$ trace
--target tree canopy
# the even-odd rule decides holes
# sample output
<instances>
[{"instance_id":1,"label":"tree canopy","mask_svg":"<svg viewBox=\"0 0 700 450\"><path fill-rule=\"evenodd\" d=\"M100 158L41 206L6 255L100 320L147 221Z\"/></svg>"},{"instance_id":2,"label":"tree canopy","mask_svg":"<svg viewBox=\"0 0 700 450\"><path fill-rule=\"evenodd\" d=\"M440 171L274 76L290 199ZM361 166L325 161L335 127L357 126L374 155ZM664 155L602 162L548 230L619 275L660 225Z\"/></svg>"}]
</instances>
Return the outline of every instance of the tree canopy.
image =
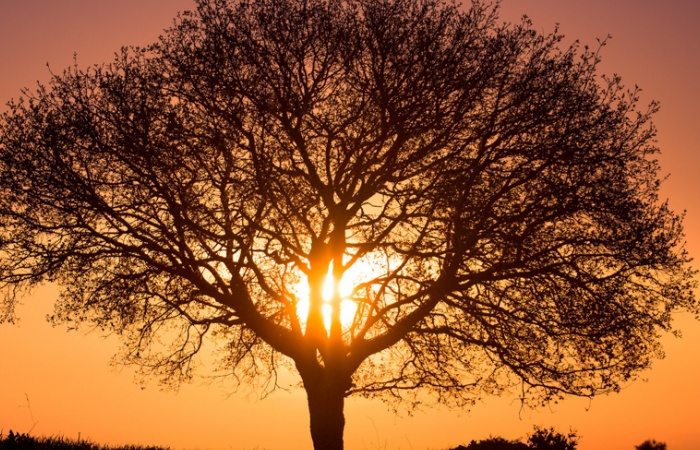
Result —
<instances>
[{"instance_id":1,"label":"tree canopy","mask_svg":"<svg viewBox=\"0 0 700 450\"><path fill-rule=\"evenodd\" d=\"M123 335L123 360L176 383L191 377L193 358L206 344L217 348L221 368L241 383L273 383L279 365L297 369L308 395L315 448L342 448L343 398L352 395L376 396L399 402L426 391L444 404L465 405L482 395L517 387L524 402L542 402L567 394L589 396L617 389L660 356L659 333L671 330L672 312L697 309L680 217L658 198L660 180L651 118L659 105L639 106L636 91L626 89L619 78L599 75L597 49L561 46L562 35L537 33L528 21L500 24L496 8L478 1L462 6L435 0L198 0L196 11L181 14L158 42L146 48L124 48L109 65L69 68L35 91L26 90L0 119L0 281L4 290L2 319L11 320L18 293L43 282L56 282L61 289L54 320L88 324Z\"/></svg>"}]
</instances>

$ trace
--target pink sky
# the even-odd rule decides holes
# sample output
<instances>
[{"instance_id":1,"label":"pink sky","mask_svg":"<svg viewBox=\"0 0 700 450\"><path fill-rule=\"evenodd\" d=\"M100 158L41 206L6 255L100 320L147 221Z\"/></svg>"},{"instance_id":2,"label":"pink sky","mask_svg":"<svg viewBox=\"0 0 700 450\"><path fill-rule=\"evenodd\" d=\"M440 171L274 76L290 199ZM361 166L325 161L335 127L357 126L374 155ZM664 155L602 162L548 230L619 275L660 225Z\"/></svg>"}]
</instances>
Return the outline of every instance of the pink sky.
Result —
<instances>
[{"instance_id":1,"label":"pink sky","mask_svg":"<svg viewBox=\"0 0 700 450\"><path fill-rule=\"evenodd\" d=\"M220 385L197 382L175 393L160 391L156 384L136 385L130 370L116 371L108 365L117 343L116 339L51 327L44 319L57 292L49 285L28 296L19 311L22 320L18 325L0 324L0 431L89 438L100 443L164 445L177 449L306 449L311 447L304 391L279 392L259 401L255 392L244 391L229 396ZM700 323L687 316L679 316L676 323L684 339L664 338L667 357L642 376L648 381L633 382L619 394L588 400L574 399L538 411L521 410L515 398L487 398L469 412L449 411L438 407L416 412L410 417L393 415L379 402L348 400L346 410L346 449L442 449L493 435L509 438L524 437L534 425L553 426L564 433L572 426L582 437L579 450L630 450L649 437L666 442L670 450L697 450L700 446L700 390L696 387L700 364ZM537 28L547 33L558 22L568 42L576 38L593 45L597 37L613 36L603 53L603 71L620 74L629 86L640 85L643 101L660 100L662 108L656 119L663 172L671 174L662 191L676 211L686 210L687 249L694 255L700 255L700 113L700 3L692 0L590 0L584 1L542 0L503 0L501 17L512 21L527 13ZM153 41L179 11L194 6L190 0L0 0L0 104L18 95L21 88L48 78L47 61L56 73L72 63L75 51L81 66L108 61L121 45L144 45Z\"/></svg>"}]
</instances>

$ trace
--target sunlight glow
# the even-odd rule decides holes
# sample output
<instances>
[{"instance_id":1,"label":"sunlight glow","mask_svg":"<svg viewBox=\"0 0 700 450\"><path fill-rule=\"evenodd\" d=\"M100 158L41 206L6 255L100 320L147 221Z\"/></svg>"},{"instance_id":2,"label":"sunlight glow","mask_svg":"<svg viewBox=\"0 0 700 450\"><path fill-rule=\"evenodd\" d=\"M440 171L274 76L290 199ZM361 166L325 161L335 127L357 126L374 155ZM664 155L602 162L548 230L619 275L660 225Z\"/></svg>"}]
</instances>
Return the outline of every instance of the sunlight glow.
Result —
<instances>
[{"instance_id":1,"label":"sunlight glow","mask_svg":"<svg viewBox=\"0 0 700 450\"><path fill-rule=\"evenodd\" d=\"M332 275L332 265L331 265L325 278L323 288L322 295L324 302L330 302L333 297L335 285L334 277Z\"/></svg>"},{"instance_id":2,"label":"sunlight glow","mask_svg":"<svg viewBox=\"0 0 700 450\"><path fill-rule=\"evenodd\" d=\"M351 298L356 284L366 277L365 271L361 269L361 265L356 265L346 272L338 283L338 289L341 299L341 320L344 330L349 329L353 322L357 309L357 305ZM299 300L296 306L296 314L304 330L309 311L309 297L310 293L307 278L302 276L294 290L296 295ZM324 281L322 295L324 303L322 307L322 313L324 320L324 325L328 331L331 325L331 314L332 310L331 303L336 282L332 276L332 265L329 269Z\"/></svg>"}]
</instances>

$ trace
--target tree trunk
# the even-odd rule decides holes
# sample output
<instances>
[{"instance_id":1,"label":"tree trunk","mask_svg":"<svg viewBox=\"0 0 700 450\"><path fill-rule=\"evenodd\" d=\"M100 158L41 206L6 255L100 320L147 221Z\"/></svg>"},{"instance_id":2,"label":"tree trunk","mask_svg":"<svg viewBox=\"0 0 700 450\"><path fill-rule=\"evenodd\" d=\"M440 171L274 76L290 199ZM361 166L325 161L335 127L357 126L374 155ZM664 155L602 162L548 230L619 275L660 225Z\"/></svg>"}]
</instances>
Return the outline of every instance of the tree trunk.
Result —
<instances>
[{"instance_id":1,"label":"tree trunk","mask_svg":"<svg viewBox=\"0 0 700 450\"><path fill-rule=\"evenodd\" d=\"M329 374L327 370L321 370L321 376L315 377L313 381L304 379L304 384L307 394L310 418L310 431L315 450L343 450L344 446L343 436L345 422L343 409L344 409L345 388L348 384Z\"/></svg>"}]
</instances>

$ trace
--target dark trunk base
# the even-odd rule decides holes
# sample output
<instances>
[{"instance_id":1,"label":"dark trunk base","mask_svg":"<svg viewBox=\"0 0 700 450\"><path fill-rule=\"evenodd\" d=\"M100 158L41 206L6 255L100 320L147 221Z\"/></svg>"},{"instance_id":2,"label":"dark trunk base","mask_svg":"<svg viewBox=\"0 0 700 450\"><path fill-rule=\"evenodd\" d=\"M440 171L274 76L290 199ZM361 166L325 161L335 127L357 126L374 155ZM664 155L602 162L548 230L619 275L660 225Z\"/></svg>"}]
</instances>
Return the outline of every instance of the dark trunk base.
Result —
<instances>
[{"instance_id":1,"label":"dark trunk base","mask_svg":"<svg viewBox=\"0 0 700 450\"><path fill-rule=\"evenodd\" d=\"M343 436L345 423L344 412L344 405L345 393L351 381L348 376L340 375L339 371L328 370L328 367L316 366L311 370L307 371L301 370L308 401L310 420L310 431L315 450L344 450Z\"/></svg>"}]
</instances>

